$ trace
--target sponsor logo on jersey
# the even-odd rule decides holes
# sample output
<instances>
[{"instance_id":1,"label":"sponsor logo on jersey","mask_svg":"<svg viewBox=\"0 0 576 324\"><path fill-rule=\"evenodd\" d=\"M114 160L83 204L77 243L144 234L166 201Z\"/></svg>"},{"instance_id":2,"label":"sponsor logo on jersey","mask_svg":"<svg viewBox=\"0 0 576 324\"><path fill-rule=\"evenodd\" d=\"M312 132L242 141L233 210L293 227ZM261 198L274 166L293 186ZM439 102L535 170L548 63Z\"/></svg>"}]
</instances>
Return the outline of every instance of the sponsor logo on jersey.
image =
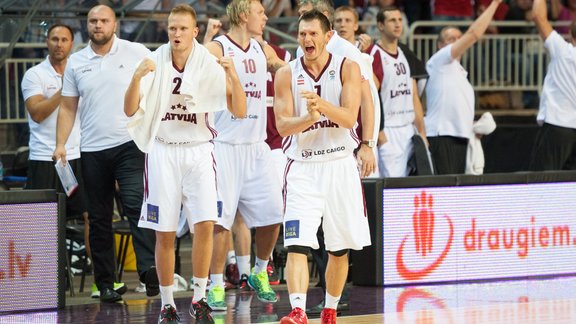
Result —
<instances>
[{"instance_id":1,"label":"sponsor logo on jersey","mask_svg":"<svg viewBox=\"0 0 576 324\"><path fill-rule=\"evenodd\" d=\"M285 222L285 227L284 229L285 233L285 239L295 238L299 238L299 220L291 220Z\"/></svg>"},{"instance_id":2,"label":"sponsor logo on jersey","mask_svg":"<svg viewBox=\"0 0 576 324\"><path fill-rule=\"evenodd\" d=\"M312 158L312 150L308 149L304 149L301 154L303 159L308 159Z\"/></svg>"},{"instance_id":3,"label":"sponsor logo on jersey","mask_svg":"<svg viewBox=\"0 0 576 324\"><path fill-rule=\"evenodd\" d=\"M336 74L335 70L330 70L329 73L329 78L330 80L334 80Z\"/></svg>"},{"instance_id":4,"label":"sponsor logo on jersey","mask_svg":"<svg viewBox=\"0 0 576 324\"><path fill-rule=\"evenodd\" d=\"M230 47L227 48L228 56L230 57L234 57L234 49Z\"/></svg>"},{"instance_id":5,"label":"sponsor logo on jersey","mask_svg":"<svg viewBox=\"0 0 576 324\"><path fill-rule=\"evenodd\" d=\"M158 224L159 218L159 207L155 205L149 204L147 204L147 221L150 222Z\"/></svg>"}]
</instances>

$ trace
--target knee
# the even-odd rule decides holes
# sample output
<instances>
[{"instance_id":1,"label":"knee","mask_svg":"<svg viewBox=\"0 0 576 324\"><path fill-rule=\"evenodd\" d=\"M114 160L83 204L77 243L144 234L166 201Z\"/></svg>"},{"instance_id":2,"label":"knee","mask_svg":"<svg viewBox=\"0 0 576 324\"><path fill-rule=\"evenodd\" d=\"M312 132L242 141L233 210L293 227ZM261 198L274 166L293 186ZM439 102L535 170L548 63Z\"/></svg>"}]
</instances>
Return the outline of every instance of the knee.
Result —
<instances>
[{"instance_id":1,"label":"knee","mask_svg":"<svg viewBox=\"0 0 576 324\"><path fill-rule=\"evenodd\" d=\"M329 254L336 257L341 257L348 254L349 249L342 249L344 250L332 251L327 251L328 253Z\"/></svg>"},{"instance_id":2,"label":"knee","mask_svg":"<svg viewBox=\"0 0 576 324\"><path fill-rule=\"evenodd\" d=\"M288 253L293 253L306 255L307 256L310 251L310 248L305 246L293 245L288 247Z\"/></svg>"}]
</instances>

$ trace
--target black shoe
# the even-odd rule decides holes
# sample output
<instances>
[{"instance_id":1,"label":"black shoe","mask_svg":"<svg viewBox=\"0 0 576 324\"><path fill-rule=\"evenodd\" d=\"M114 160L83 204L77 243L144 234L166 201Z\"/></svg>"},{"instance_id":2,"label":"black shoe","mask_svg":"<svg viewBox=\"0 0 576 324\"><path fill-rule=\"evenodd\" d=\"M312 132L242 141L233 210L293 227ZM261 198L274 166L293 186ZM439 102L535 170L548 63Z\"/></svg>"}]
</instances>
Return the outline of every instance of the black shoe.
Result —
<instances>
[{"instance_id":1,"label":"black shoe","mask_svg":"<svg viewBox=\"0 0 576 324\"><path fill-rule=\"evenodd\" d=\"M175 324L180 323L180 319L176 310L172 305L168 304L167 304L165 305L164 305L159 316L158 322L159 324L164 323L168 323Z\"/></svg>"},{"instance_id":2,"label":"black shoe","mask_svg":"<svg viewBox=\"0 0 576 324\"><path fill-rule=\"evenodd\" d=\"M204 298L196 302L192 302L189 311L190 315L195 319L195 324L213 324L214 322L213 318L211 314L213 310L209 307Z\"/></svg>"},{"instance_id":3,"label":"black shoe","mask_svg":"<svg viewBox=\"0 0 576 324\"><path fill-rule=\"evenodd\" d=\"M153 266L146 272L145 279L146 291L146 295L150 297L157 296L160 292L159 285L159 281L156 269L157 268Z\"/></svg>"},{"instance_id":4,"label":"black shoe","mask_svg":"<svg viewBox=\"0 0 576 324\"><path fill-rule=\"evenodd\" d=\"M115 303L122 300L122 299L121 295L117 293L117 292L110 288L105 288L100 291L100 301L104 303Z\"/></svg>"}]
</instances>

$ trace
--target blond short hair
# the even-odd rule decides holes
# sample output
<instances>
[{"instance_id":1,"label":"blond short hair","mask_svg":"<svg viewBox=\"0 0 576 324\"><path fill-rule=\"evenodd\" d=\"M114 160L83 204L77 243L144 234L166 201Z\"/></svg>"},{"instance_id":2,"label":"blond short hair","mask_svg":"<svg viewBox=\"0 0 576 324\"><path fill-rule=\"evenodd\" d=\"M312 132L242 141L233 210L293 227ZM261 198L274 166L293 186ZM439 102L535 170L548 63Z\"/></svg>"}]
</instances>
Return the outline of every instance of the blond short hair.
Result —
<instances>
[{"instance_id":1,"label":"blond short hair","mask_svg":"<svg viewBox=\"0 0 576 324\"><path fill-rule=\"evenodd\" d=\"M195 22L197 22L197 16L195 11L193 7L192 7L188 4L183 3L175 6L171 9L170 14L170 15L177 14L190 14Z\"/></svg>"},{"instance_id":2,"label":"blond short hair","mask_svg":"<svg viewBox=\"0 0 576 324\"><path fill-rule=\"evenodd\" d=\"M229 18L230 24L232 26L238 26L242 23L241 16L243 14L249 14L251 7L251 2L260 0L233 0L228 4L226 8L226 12Z\"/></svg>"}]
</instances>

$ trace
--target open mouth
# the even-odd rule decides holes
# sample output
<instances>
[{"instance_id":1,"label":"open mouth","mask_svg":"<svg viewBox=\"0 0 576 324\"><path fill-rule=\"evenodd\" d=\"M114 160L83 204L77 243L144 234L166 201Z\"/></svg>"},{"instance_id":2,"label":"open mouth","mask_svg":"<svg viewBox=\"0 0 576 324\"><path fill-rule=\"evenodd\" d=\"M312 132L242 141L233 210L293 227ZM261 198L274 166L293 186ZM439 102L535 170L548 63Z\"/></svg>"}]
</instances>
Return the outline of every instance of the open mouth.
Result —
<instances>
[{"instance_id":1,"label":"open mouth","mask_svg":"<svg viewBox=\"0 0 576 324\"><path fill-rule=\"evenodd\" d=\"M305 52L309 54L312 54L314 52L315 48L312 46L306 46L305 48Z\"/></svg>"}]
</instances>

